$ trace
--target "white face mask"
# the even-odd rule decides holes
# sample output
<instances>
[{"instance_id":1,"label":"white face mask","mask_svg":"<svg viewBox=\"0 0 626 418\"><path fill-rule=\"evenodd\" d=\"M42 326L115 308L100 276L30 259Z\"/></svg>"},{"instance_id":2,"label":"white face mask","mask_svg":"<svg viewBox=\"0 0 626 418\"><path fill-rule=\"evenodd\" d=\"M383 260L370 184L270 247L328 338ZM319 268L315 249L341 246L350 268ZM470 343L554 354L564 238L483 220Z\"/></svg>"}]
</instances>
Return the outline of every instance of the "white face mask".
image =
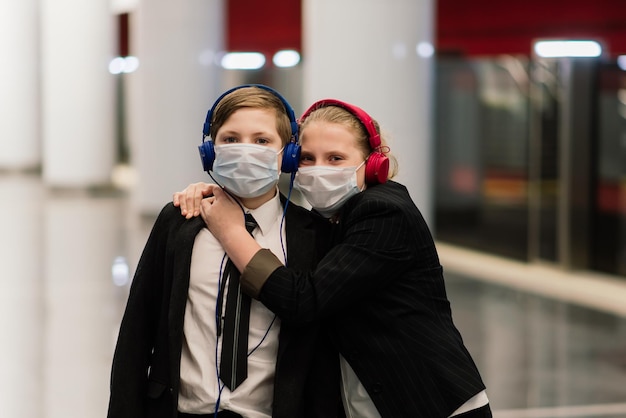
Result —
<instances>
[{"instance_id":1,"label":"white face mask","mask_svg":"<svg viewBox=\"0 0 626 418\"><path fill-rule=\"evenodd\" d=\"M282 149L278 151L270 147L253 144L228 144L215 146L215 159L212 170L214 178L218 184L237 197L246 198L258 197L269 191L276 186L279 178L278 163L277 158Z\"/></svg>"},{"instance_id":2,"label":"white face mask","mask_svg":"<svg viewBox=\"0 0 626 418\"><path fill-rule=\"evenodd\" d=\"M344 203L351 197L359 193L362 190L358 187L356 172L365 162L356 167L342 167L320 166L300 167L297 172L294 183L294 186L301 191L304 196L314 209L324 216L329 217L339 210Z\"/></svg>"}]
</instances>

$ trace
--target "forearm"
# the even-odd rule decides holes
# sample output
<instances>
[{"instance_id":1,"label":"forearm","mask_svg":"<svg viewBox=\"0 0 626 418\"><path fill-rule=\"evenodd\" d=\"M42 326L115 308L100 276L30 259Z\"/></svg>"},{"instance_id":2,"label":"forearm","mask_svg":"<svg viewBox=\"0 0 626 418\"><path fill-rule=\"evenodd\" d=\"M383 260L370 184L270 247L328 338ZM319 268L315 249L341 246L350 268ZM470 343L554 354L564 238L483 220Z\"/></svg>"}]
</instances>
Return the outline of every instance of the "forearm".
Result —
<instances>
[{"instance_id":1,"label":"forearm","mask_svg":"<svg viewBox=\"0 0 626 418\"><path fill-rule=\"evenodd\" d=\"M245 228L241 227L232 228L230 232L222 235L219 239L222 246L234 264L240 272L243 271L255 254L262 248L246 230Z\"/></svg>"}]
</instances>

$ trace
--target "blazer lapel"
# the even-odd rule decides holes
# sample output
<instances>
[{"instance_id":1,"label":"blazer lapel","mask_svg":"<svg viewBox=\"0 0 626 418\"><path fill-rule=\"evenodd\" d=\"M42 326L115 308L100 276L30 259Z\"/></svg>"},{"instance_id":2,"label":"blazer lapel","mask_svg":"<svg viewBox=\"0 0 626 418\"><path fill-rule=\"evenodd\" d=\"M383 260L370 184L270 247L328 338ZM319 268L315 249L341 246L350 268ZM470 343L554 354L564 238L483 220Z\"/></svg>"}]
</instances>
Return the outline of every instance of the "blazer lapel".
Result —
<instances>
[{"instance_id":1,"label":"blazer lapel","mask_svg":"<svg viewBox=\"0 0 626 418\"><path fill-rule=\"evenodd\" d=\"M195 237L204 226L204 222L200 216L184 222L178 230L173 244L174 248L169 249L174 253L174 257L172 269L172 280L170 294L169 312L167 316L168 320L169 349L173 359L179 358L182 345L184 314L187 301L191 258ZM170 363L170 372L173 376L179 373L179 362L174 361Z\"/></svg>"},{"instance_id":2,"label":"blazer lapel","mask_svg":"<svg viewBox=\"0 0 626 418\"><path fill-rule=\"evenodd\" d=\"M315 247L315 231L310 216L300 208L293 208L291 203L287 208L286 220L285 221L286 228L287 254L287 266L297 268L307 269L312 267L312 263L311 258L314 253Z\"/></svg>"},{"instance_id":3,"label":"blazer lapel","mask_svg":"<svg viewBox=\"0 0 626 418\"><path fill-rule=\"evenodd\" d=\"M314 225L308 213L303 209L298 207L294 207L290 204L287 208L285 223L287 247L287 266L299 269L309 269L315 266L313 258L315 248L315 232ZM279 336L280 342L276 361L280 363L288 351L287 348L293 340L293 332L283 332L283 329L290 329L288 325L282 324ZM281 200L285 205L285 199L281 194Z\"/></svg>"}]
</instances>

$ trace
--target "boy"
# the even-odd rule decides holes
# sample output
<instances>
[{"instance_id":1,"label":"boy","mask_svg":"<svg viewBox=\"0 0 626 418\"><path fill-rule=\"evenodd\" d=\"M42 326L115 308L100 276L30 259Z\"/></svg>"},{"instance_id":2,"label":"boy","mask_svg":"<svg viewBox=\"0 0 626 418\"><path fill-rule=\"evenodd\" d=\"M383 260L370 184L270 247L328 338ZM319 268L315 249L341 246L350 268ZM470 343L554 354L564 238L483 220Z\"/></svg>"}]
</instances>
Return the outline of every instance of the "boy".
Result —
<instances>
[{"instance_id":1,"label":"boy","mask_svg":"<svg viewBox=\"0 0 626 418\"><path fill-rule=\"evenodd\" d=\"M339 404L336 355L323 337L320 327L290 329L258 301L246 302L237 289L237 272L231 268L221 245L211 234L200 217L185 220L171 202L160 213L146 244L134 277L120 330L112 367L108 418L177 417L205 416L258 418L281 417L333 417ZM274 90L262 85L244 85L230 90L220 96L208 113L204 129L205 139L200 147L203 164L213 179L237 200L244 216L252 215L251 233L259 244L282 256L288 265L311 269L324 251L321 243L328 241L315 231L320 227L305 209L286 202L277 189L279 171L297 171L299 152L295 117L287 102ZM249 325L242 322L243 353L230 352L228 339L236 334L229 312L231 295L244 306L249 303ZM229 361L238 358L239 364L226 366ZM237 317L247 318L247 313L239 313Z\"/></svg>"}]
</instances>

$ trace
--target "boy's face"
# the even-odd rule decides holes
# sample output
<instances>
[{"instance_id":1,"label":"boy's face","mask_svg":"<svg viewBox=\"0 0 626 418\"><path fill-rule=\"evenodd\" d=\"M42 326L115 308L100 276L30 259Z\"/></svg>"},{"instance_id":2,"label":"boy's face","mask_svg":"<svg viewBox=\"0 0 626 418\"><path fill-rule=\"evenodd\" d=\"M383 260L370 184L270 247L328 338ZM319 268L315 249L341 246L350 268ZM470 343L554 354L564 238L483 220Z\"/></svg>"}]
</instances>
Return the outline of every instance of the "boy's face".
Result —
<instances>
[{"instance_id":1,"label":"boy's face","mask_svg":"<svg viewBox=\"0 0 626 418\"><path fill-rule=\"evenodd\" d=\"M273 110L253 108L243 108L233 112L220 128L217 133L214 143L217 148L221 145L241 143L246 144L254 144L268 147L273 149L278 152L283 147L281 138L276 128L276 117ZM278 154L278 169L281 170L282 154Z\"/></svg>"},{"instance_id":2,"label":"boy's face","mask_svg":"<svg viewBox=\"0 0 626 418\"><path fill-rule=\"evenodd\" d=\"M216 154L216 164L220 154L220 147L240 144L267 148L268 154L262 157L270 160L263 163L270 162L272 158L277 158L275 166L267 168L267 173L252 174L257 178L245 179L251 175L250 168L241 164L255 164L251 162L237 162L240 171L229 172L239 178L221 178L221 185L230 191L232 195L238 197L241 203L249 209L254 209L262 205L276 195L277 176L272 184L267 183L265 179L272 181L273 177L279 174L282 164L282 153L277 152L283 148L282 141L277 129L276 115L274 109L250 108L243 107L233 112L219 128L213 140ZM219 169L214 171L215 176L219 174Z\"/></svg>"}]
</instances>

